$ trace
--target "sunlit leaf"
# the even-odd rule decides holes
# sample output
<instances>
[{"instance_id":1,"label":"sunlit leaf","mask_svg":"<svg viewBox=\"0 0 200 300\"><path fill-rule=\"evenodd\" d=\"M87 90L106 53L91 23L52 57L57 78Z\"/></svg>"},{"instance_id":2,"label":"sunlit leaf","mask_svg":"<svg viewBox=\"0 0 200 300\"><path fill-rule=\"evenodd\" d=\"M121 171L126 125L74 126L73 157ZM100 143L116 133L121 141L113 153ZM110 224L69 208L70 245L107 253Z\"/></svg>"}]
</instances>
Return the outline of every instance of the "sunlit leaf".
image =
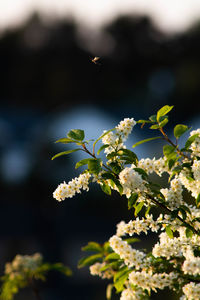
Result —
<instances>
[{"instance_id":1,"label":"sunlit leaf","mask_svg":"<svg viewBox=\"0 0 200 300\"><path fill-rule=\"evenodd\" d=\"M190 129L188 126L180 124L179 124L175 126L174 129L174 135L177 139L187 131Z\"/></svg>"},{"instance_id":2,"label":"sunlit leaf","mask_svg":"<svg viewBox=\"0 0 200 300\"><path fill-rule=\"evenodd\" d=\"M58 157L72 153L78 151L83 150L81 149L72 149L74 150L70 150L62 152L61 152L55 155L50 159L53 160Z\"/></svg>"},{"instance_id":3,"label":"sunlit leaf","mask_svg":"<svg viewBox=\"0 0 200 300\"><path fill-rule=\"evenodd\" d=\"M160 136L159 137L155 137L142 140L136 143L131 147L134 148L137 146L142 144L153 140L159 139L163 138Z\"/></svg>"},{"instance_id":4,"label":"sunlit leaf","mask_svg":"<svg viewBox=\"0 0 200 300\"><path fill-rule=\"evenodd\" d=\"M67 135L68 138L73 139L78 141L82 141L84 139L85 135L83 130L79 129L72 129L72 131L71 129Z\"/></svg>"},{"instance_id":5,"label":"sunlit leaf","mask_svg":"<svg viewBox=\"0 0 200 300\"><path fill-rule=\"evenodd\" d=\"M164 106L160 109L159 109L157 113L157 117L156 117L158 124L160 122L160 118L163 116L164 116L173 109L173 106L170 106L166 105Z\"/></svg>"}]
</instances>

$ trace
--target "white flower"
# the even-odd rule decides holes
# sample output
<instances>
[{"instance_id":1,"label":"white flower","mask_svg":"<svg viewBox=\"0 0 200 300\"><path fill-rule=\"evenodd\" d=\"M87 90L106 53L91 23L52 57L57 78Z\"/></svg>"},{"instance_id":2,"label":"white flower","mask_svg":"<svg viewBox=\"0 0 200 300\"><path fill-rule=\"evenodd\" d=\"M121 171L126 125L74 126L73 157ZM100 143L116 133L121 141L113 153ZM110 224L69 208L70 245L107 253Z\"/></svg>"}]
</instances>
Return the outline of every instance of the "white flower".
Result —
<instances>
[{"instance_id":1,"label":"white flower","mask_svg":"<svg viewBox=\"0 0 200 300\"><path fill-rule=\"evenodd\" d=\"M144 266L143 259L145 258L145 254L143 252L133 249L127 242L122 240L122 239L115 235L111 237L109 241L110 245L114 251L115 252L123 259L125 264L130 267L134 266L137 269L139 269Z\"/></svg>"},{"instance_id":2,"label":"white flower","mask_svg":"<svg viewBox=\"0 0 200 300\"><path fill-rule=\"evenodd\" d=\"M134 285L136 285L142 288L142 289L150 291L151 289L156 292L156 289L165 289L163 288L172 286L173 282L177 277L178 276L176 273L172 272L168 274L166 273L158 273L152 274L152 272L144 272L146 271L136 272L134 271L129 274L129 282Z\"/></svg>"},{"instance_id":3,"label":"white flower","mask_svg":"<svg viewBox=\"0 0 200 300\"><path fill-rule=\"evenodd\" d=\"M88 184L89 186L89 180L91 176L89 173L83 173L85 174L81 174L78 178L73 179L66 184L65 182L59 185L55 191L54 190L53 196L56 200L61 201L65 200L65 198L71 198L77 193L81 193L81 189L88 191L89 189Z\"/></svg>"},{"instance_id":4,"label":"white flower","mask_svg":"<svg viewBox=\"0 0 200 300\"><path fill-rule=\"evenodd\" d=\"M199 300L200 298L200 283L198 284L197 284L193 282L189 282L191 283L187 284L183 287L183 291L185 295L186 295L188 300Z\"/></svg>"},{"instance_id":5,"label":"white flower","mask_svg":"<svg viewBox=\"0 0 200 300\"><path fill-rule=\"evenodd\" d=\"M119 177L120 182L124 188L127 188L131 190L132 191L136 189L144 190L144 180L143 180L141 175L130 167L131 168L127 167L122 171L120 172Z\"/></svg>"}]
</instances>

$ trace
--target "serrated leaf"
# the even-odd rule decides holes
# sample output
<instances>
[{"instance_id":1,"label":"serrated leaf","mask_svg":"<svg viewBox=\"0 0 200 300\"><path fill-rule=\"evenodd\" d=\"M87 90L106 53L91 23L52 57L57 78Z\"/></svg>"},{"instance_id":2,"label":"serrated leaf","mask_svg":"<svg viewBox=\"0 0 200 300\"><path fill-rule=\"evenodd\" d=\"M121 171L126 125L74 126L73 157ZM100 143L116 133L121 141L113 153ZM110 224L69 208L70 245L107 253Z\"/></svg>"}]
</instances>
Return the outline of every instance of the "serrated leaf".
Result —
<instances>
[{"instance_id":1,"label":"serrated leaf","mask_svg":"<svg viewBox=\"0 0 200 300\"><path fill-rule=\"evenodd\" d=\"M66 144L70 143L74 143L77 141L67 138L62 138L58 140L54 143L61 143Z\"/></svg>"},{"instance_id":2,"label":"serrated leaf","mask_svg":"<svg viewBox=\"0 0 200 300\"><path fill-rule=\"evenodd\" d=\"M185 125L179 124L175 126L174 129L174 135L177 139L187 131L189 130L189 127Z\"/></svg>"},{"instance_id":3,"label":"serrated leaf","mask_svg":"<svg viewBox=\"0 0 200 300\"><path fill-rule=\"evenodd\" d=\"M84 165L89 164L87 163L91 160L94 160L90 158L86 159L83 159L76 163L75 168L76 169Z\"/></svg>"},{"instance_id":4,"label":"serrated leaf","mask_svg":"<svg viewBox=\"0 0 200 300\"><path fill-rule=\"evenodd\" d=\"M131 207L132 209L135 204L138 198L138 194L137 193L133 193L128 199L128 208L130 211Z\"/></svg>"},{"instance_id":5,"label":"serrated leaf","mask_svg":"<svg viewBox=\"0 0 200 300\"><path fill-rule=\"evenodd\" d=\"M53 160L58 157L72 153L78 151L83 150L81 149L72 149L74 150L70 150L62 152L61 152L55 155L50 159Z\"/></svg>"},{"instance_id":6,"label":"serrated leaf","mask_svg":"<svg viewBox=\"0 0 200 300\"><path fill-rule=\"evenodd\" d=\"M111 189L109 185L104 182L102 182L104 183L100 185L101 188L103 192L107 194L107 195L111 195Z\"/></svg>"},{"instance_id":7,"label":"serrated leaf","mask_svg":"<svg viewBox=\"0 0 200 300\"><path fill-rule=\"evenodd\" d=\"M69 131L67 135L68 138L73 139L78 141L82 141L84 139L85 135L83 130L79 129L73 129Z\"/></svg>"},{"instance_id":8,"label":"serrated leaf","mask_svg":"<svg viewBox=\"0 0 200 300\"><path fill-rule=\"evenodd\" d=\"M113 252L113 253L108 254L105 259L105 261L112 260L119 260L120 258L120 257L117 253Z\"/></svg>"},{"instance_id":9,"label":"serrated leaf","mask_svg":"<svg viewBox=\"0 0 200 300\"><path fill-rule=\"evenodd\" d=\"M102 160L100 159L90 159L88 163L88 169L91 174L95 174L97 175L101 170L101 164Z\"/></svg>"},{"instance_id":10,"label":"serrated leaf","mask_svg":"<svg viewBox=\"0 0 200 300\"><path fill-rule=\"evenodd\" d=\"M199 134L195 134L191 136L190 136L186 142L185 145L185 149L188 149L193 142L194 142L197 137L199 137Z\"/></svg>"},{"instance_id":11,"label":"serrated leaf","mask_svg":"<svg viewBox=\"0 0 200 300\"><path fill-rule=\"evenodd\" d=\"M160 136L159 137L155 137L142 140L138 142L133 145L132 144L132 148L136 148L135 147L142 144L153 140L159 139L163 138Z\"/></svg>"},{"instance_id":12,"label":"serrated leaf","mask_svg":"<svg viewBox=\"0 0 200 300\"><path fill-rule=\"evenodd\" d=\"M103 254L97 254L87 257L81 258L78 263L78 268L82 268L83 267L92 265L97 262L101 262L102 260Z\"/></svg>"},{"instance_id":13,"label":"serrated leaf","mask_svg":"<svg viewBox=\"0 0 200 300\"><path fill-rule=\"evenodd\" d=\"M164 116L173 109L173 106L170 106L166 105L164 106L160 109L158 110L156 118L158 123L160 122L160 118L163 116Z\"/></svg>"},{"instance_id":14,"label":"serrated leaf","mask_svg":"<svg viewBox=\"0 0 200 300\"><path fill-rule=\"evenodd\" d=\"M135 210L134 215L137 216L138 214L142 209L144 205L144 202L143 201L139 203L135 208Z\"/></svg>"},{"instance_id":15,"label":"serrated leaf","mask_svg":"<svg viewBox=\"0 0 200 300\"><path fill-rule=\"evenodd\" d=\"M99 246L101 245L95 242L88 242L88 244L80 249L83 251L91 251L101 253L103 250L101 246Z\"/></svg>"},{"instance_id":16,"label":"serrated leaf","mask_svg":"<svg viewBox=\"0 0 200 300\"><path fill-rule=\"evenodd\" d=\"M101 151L102 151L110 146L111 145L106 144L104 145L102 145L97 152L97 155L99 155Z\"/></svg>"},{"instance_id":17,"label":"serrated leaf","mask_svg":"<svg viewBox=\"0 0 200 300\"><path fill-rule=\"evenodd\" d=\"M196 199L196 206L199 207L200 205L200 193L199 193Z\"/></svg>"},{"instance_id":18,"label":"serrated leaf","mask_svg":"<svg viewBox=\"0 0 200 300\"><path fill-rule=\"evenodd\" d=\"M193 233L191 229L187 228L186 227L185 234L187 238L191 238L193 235Z\"/></svg>"},{"instance_id":19,"label":"serrated leaf","mask_svg":"<svg viewBox=\"0 0 200 300\"><path fill-rule=\"evenodd\" d=\"M173 236L174 238L173 233L171 229L171 226L169 225L167 225L165 229L166 232L169 237L169 238L173 238Z\"/></svg>"}]
</instances>

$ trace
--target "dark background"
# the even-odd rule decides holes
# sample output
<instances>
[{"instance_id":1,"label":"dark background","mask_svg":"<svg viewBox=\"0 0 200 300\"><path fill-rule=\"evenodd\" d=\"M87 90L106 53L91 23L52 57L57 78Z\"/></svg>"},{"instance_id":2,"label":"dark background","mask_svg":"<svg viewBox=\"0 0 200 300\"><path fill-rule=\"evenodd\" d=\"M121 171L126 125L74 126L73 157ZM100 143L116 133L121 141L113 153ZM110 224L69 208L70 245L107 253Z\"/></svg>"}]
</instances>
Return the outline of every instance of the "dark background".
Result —
<instances>
[{"instance_id":1,"label":"dark background","mask_svg":"<svg viewBox=\"0 0 200 300\"><path fill-rule=\"evenodd\" d=\"M111 198L102 193L98 186L92 186L89 193L85 192L61 203L52 198L52 194L58 184L78 175L79 171L74 170L75 161L84 157L74 154L51 161L51 157L56 153L70 148L54 144L55 140L65 136L70 129L80 128L85 130L87 138L97 138L103 130L113 128L125 117L146 118L165 104L176 106L170 114L171 124L166 128L170 130L175 123L184 123L196 129L200 124L200 25L196 24L182 34L167 35L159 31L148 17L128 16L120 16L96 34L77 25L72 19L50 22L43 20L35 13L22 27L6 31L0 38L0 58L1 74L0 97L0 178L1 198L0 221L0 267L2 275L5 262L12 260L17 253L24 254L42 253L45 261L55 262L60 261L73 269L74 276L69 278L53 273L48 276L48 283L40 284L42 300L80 299L85 300L105 300L105 289L107 282L91 276L87 269L77 270L77 262L82 257L81 247L93 240L102 243L115 233L116 224L122 219L126 221L133 217L133 212L127 211L127 199L118 197L114 192ZM158 157L161 153L159 141L136 149L139 157ZM129 147L138 140L154 134L146 129L140 130L138 125L130 138ZM25 289L15 298L19 300L34 299L30 291ZM95 56L101 56L100 65L93 64L90 59ZM142 247L149 247L147 239L143 242ZM151 299L159 299L158 295L153 295Z\"/></svg>"}]
</instances>

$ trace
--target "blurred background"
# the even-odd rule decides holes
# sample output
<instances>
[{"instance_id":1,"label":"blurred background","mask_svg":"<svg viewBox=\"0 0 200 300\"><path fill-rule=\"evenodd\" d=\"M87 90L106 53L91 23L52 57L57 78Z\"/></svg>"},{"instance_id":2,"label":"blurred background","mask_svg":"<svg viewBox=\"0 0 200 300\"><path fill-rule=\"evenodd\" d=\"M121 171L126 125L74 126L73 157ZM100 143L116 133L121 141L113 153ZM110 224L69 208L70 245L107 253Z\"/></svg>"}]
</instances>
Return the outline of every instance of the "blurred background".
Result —
<instances>
[{"instance_id":1,"label":"blurred background","mask_svg":"<svg viewBox=\"0 0 200 300\"><path fill-rule=\"evenodd\" d=\"M84 192L71 199L59 203L51 196L57 185L78 175L80 170L74 171L75 163L84 157L76 153L51 161L51 156L70 147L53 143L55 140L65 136L70 129L80 128L85 130L87 139L96 138L101 135L103 130L113 128L125 117L133 117L137 120L147 118L165 104L176 106L170 114L171 121L167 128L169 133L175 123L183 123L195 129L200 127L200 6L199 0L181 1L142 0L130 1L64 0L60 1L8 0L0 2L0 60L1 74L0 97L0 176L1 199L0 220L0 269L2 275L5 262L12 260L17 253L24 254L42 253L45 261L56 262L61 261L73 270L74 276L68 279L56 274L49 274L47 283L40 284L42 300L62 300L66 299L104 300L107 282L89 275L88 269L77 270L77 262L83 255L80 248L90 241L96 241L102 243L115 233L117 223L122 220L128 221L133 216L133 212L127 211L127 201L113 193L112 198L103 194L97 186L92 186L89 193ZM161 150L159 141L135 149L139 157L159 157ZM145 128L141 130L138 125L134 130L128 142L129 147L138 140L155 135ZM30 291L25 289L15 298L19 300L34 298ZM135 247L150 249L149 237ZM90 61L95 56L100 56L100 64L96 65ZM158 295L153 295L151 299L160 299ZM151 236L152 240L156 240L156 236Z\"/></svg>"}]
</instances>

